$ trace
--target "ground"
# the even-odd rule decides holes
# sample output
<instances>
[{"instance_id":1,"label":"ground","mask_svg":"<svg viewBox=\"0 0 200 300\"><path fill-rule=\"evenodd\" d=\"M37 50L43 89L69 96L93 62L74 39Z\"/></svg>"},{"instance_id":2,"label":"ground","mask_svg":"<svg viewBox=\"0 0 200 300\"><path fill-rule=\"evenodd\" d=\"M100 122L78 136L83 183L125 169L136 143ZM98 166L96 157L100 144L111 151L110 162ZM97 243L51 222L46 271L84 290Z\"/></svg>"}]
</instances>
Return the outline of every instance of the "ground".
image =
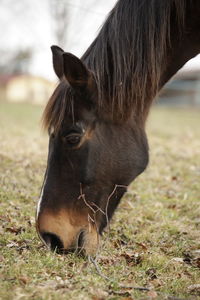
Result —
<instances>
[{"instance_id":1,"label":"ground","mask_svg":"<svg viewBox=\"0 0 200 300\"><path fill-rule=\"evenodd\" d=\"M50 252L43 246L36 233L34 223L35 209L45 169L47 150L47 137L40 129L40 116L43 108L26 104L8 104L0 102L0 235L0 268L0 299L6 300L11 299L20 300L31 299L36 300L89 299L94 300L113 299L200 299L200 204L200 110L168 109L153 107L147 127L149 139L151 160L148 168L130 187L129 191L123 199L112 221L108 230L104 233L97 259L96 265L87 259L73 255L63 256ZM143 287L147 290L134 289L134 287Z\"/></svg>"}]
</instances>

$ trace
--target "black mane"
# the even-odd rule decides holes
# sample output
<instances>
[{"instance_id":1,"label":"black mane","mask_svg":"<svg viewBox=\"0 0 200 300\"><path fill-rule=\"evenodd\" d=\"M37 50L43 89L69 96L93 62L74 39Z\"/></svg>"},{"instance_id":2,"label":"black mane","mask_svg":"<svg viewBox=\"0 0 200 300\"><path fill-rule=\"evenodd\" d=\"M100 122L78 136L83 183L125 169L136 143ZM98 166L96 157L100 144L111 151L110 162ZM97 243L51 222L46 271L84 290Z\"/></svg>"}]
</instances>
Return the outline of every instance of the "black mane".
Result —
<instances>
[{"instance_id":1,"label":"black mane","mask_svg":"<svg viewBox=\"0 0 200 300\"><path fill-rule=\"evenodd\" d=\"M141 120L144 119L153 100L158 90L167 47L170 47L170 42L171 30L170 25L173 17L179 36L184 27L185 10L186 0L119 0L109 15L96 38L82 57L82 59L89 69L93 72L98 90L97 106L102 116L105 111L112 119L119 120L127 120L131 113L137 115ZM43 116L43 123L45 128L52 127L59 129L65 115L65 111L70 104L71 107L73 99L68 86L63 80L59 85L46 106Z\"/></svg>"},{"instance_id":2,"label":"black mane","mask_svg":"<svg viewBox=\"0 0 200 300\"><path fill-rule=\"evenodd\" d=\"M109 15L96 38L83 56L82 59L86 64L94 73L97 84L99 97L98 102L100 111L104 107L111 111L115 116L125 118L132 112L139 113L144 113L145 106L151 103L157 92L160 78L160 72L167 44L170 44L170 23L172 15L177 21L177 28L182 32L184 23L185 0L119 0Z\"/></svg>"}]
</instances>

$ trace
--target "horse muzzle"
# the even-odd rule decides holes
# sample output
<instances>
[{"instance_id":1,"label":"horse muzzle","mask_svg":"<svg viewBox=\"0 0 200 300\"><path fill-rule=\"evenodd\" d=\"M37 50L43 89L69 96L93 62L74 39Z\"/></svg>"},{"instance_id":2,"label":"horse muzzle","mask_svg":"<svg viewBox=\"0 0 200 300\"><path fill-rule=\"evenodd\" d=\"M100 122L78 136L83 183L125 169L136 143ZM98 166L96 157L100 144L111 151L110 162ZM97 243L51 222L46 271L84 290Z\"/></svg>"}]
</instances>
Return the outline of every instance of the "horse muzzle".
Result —
<instances>
[{"instance_id":1,"label":"horse muzzle","mask_svg":"<svg viewBox=\"0 0 200 300\"><path fill-rule=\"evenodd\" d=\"M85 214L82 216L79 214L72 211L67 211L66 209L62 209L57 212L52 211L48 209L44 209L44 210L38 213L36 220L36 226L38 234L40 238L47 247L52 250L61 253L66 253L70 252L83 253L86 255L95 255L97 251L99 243L99 236L97 231L95 222Z\"/></svg>"}]
</instances>

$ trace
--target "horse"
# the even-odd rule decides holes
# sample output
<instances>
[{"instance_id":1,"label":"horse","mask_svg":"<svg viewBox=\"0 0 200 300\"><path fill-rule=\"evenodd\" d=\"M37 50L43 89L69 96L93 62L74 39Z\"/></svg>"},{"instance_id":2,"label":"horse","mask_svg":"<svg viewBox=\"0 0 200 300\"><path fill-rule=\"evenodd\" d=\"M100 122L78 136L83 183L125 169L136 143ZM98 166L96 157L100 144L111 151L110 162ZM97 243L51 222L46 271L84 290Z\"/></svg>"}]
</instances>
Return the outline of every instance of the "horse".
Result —
<instances>
[{"instance_id":1,"label":"horse","mask_svg":"<svg viewBox=\"0 0 200 300\"><path fill-rule=\"evenodd\" d=\"M148 143L145 131L145 124L153 100L163 86L186 62L200 52L200 5L199 0L119 0L111 11L95 39L80 59L57 46L52 46L53 66L55 73L59 79L59 83L47 104L43 114L43 124L49 135L49 149L46 170L36 213L36 227L40 238L50 249L67 253L73 251L90 255L95 255L100 243L100 236L110 220L128 186L136 177L144 171L148 164L149 156Z\"/></svg>"}]
</instances>

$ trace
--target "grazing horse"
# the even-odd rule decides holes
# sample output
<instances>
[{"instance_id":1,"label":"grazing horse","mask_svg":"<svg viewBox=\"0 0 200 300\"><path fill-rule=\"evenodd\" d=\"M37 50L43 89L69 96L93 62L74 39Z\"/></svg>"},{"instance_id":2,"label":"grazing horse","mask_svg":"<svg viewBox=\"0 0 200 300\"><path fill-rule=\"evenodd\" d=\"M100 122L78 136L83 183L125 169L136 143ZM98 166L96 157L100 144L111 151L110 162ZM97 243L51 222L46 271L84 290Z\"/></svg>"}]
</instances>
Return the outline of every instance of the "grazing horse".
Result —
<instances>
[{"instance_id":1,"label":"grazing horse","mask_svg":"<svg viewBox=\"0 0 200 300\"><path fill-rule=\"evenodd\" d=\"M69 53L56 46L52 46L53 62L54 70L59 79L59 83L45 109L43 117L44 127L49 131L49 151L46 172L39 202L37 207L36 222L37 230L42 241L52 249L67 251L79 249L89 255L96 253L99 242L99 236L111 218L128 185L140 174L144 171L148 163L148 145L145 130L145 123L151 104L157 93L168 80L190 59L200 52L200 0L119 0L113 8L98 35L81 59Z\"/></svg>"}]
</instances>

